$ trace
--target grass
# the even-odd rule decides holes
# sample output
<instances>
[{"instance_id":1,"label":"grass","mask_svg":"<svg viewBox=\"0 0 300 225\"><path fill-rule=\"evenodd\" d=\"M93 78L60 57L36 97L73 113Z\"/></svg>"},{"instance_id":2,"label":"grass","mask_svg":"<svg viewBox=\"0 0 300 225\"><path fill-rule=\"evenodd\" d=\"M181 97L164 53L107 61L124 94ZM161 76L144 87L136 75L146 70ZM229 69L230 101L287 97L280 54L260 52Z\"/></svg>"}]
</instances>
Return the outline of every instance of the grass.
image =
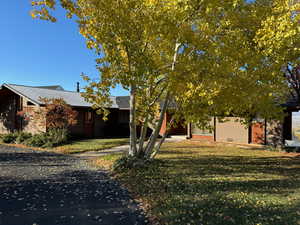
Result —
<instances>
[{"instance_id":1,"label":"grass","mask_svg":"<svg viewBox=\"0 0 300 225\"><path fill-rule=\"evenodd\" d=\"M94 160L94 164L95 164L102 169L109 170L112 168L114 162L118 159L124 155L120 153L115 153L113 154L109 154L102 157L98 158Z\"/></svg>"},{"instance_id":2,"label":"grass","mask_svg":"<svg viewBox=\"0 0 300 225\"><path fill-rule=\"evenodd\" d=\"M254 148L250 149L241 148L234 146L225 146L186 141L181 143L169 143L165 144L157 160L150 168L141 170L127 170L114 176L138 198L143 202L149 214L158 219L158 224L181 225L195 224L200 225L300 225L300 157L295 154L289 155L285 153L266 151ZM99 159L98 164L109 166L121 155L114 155Z\"/></svg>"},{"instance_id":3,"label":"grass","mask_svg":"<svg viewBox=\"0 0 300 225\"><path fill-rule=\"evenodd\" d=\"M69 143L55 148L55 150L66 154L82 153L90 151L98 151L115 147L127 144L129 143L128 139L123 138L125 139L89 139L83 140L73 141Z\"/></svg>"}]
</instances>

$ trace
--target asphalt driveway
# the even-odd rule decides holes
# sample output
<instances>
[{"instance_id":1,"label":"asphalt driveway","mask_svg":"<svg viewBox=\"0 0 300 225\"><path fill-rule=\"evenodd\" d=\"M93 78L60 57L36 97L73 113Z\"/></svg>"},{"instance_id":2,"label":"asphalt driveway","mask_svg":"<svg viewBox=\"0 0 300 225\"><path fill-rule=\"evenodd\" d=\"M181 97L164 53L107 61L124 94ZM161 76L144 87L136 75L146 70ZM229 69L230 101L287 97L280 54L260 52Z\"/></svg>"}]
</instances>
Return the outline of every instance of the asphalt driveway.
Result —
<instances>
[{"instance_id":1,"label":"asphalt driveway","mask_svg":"<svg viewBox=\"0 0 300 225\"><path fill-rule=\"evenodd\" d=\"M0 145L0 225L94 225L98 224L107 225L134 225L147 224L147 221L135 202L131 199L127 191L121 188L116 181L110 179L105 172L96 170L88 164L87 160L83 158L56 154L45 152L38 152L27 149L22 149Z\"/></svg>"}]
</instances>

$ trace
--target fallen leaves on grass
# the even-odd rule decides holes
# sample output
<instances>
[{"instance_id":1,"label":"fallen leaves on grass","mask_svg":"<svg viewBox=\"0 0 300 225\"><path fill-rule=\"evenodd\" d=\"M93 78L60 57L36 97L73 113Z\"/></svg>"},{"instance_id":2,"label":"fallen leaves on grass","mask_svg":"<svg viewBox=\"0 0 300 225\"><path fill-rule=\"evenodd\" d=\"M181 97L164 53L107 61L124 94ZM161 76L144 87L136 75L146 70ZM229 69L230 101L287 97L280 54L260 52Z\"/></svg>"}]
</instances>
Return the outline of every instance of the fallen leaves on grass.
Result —
<instances>
[{"instance_id":1,"label":"fallen leaves on grass","mask_svg":"<svg viewBox=\"0 0 300 225\"><path fill-rule=\"evenodd\" d=\"M56 151L66 154L82 153L90 151L98 151L115 147L128 144L128 139L124 138L122 139L90 139L84 140L72 141L71 143L55 148Z\"/></svg>"},{"instance_id":2,"label":"fallen leaves on grass","mask_svg":"<svg viewBox=\"0 0 300 225\"><path fill-rule=\"evenodd\" d=\"M158 218L161 224L178 225L192 224L215 225L272 225L276 224L285 225L297 225L300 219L300 215L297 213L300 207L300 157L291 157L283 153L266 151L259 149L246 149L233 146L222 146L218 145L188 142L181 143L169 143L164 146L156 161L150 168L137 170L133 169L116 174L116 178L147 205L148 212Z\"/></svg>"}]
</instances>

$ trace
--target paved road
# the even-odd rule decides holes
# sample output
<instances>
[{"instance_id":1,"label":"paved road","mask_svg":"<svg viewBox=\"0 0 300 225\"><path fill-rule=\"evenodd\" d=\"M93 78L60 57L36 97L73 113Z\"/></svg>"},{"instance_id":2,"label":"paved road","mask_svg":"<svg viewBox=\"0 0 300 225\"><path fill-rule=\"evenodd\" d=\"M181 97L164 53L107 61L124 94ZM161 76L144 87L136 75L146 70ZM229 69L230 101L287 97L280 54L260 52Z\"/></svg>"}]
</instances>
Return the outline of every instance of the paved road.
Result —
<instances>
[{"instance_id":1,"label":"paved road","mask_svg":"<svg viewBox=\"0 0 300 225\"><path fill-rule=\"evenodd\" d=\"M109 178L104 172L96 170L90 166L84 158L60 155L56 154L8 147L0 145L0 225L99 225L140 225L147 224L146 219L136 205L129 196L127 191L123 189L114 181Z\"/></svg>"}]
</instances>

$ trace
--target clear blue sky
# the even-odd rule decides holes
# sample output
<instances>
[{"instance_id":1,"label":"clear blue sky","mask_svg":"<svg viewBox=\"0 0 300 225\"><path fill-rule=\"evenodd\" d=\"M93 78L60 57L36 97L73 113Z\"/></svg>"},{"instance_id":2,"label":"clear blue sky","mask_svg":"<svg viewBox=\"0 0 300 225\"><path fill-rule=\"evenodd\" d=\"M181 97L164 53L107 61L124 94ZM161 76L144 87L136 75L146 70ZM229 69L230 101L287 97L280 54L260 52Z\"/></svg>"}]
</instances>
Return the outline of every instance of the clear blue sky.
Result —
<instances>
[{"instance_id":1,"label":"clear blue sky","mask_svg":"<svg viewBox=\"0 0 300 225\"><path fill-rule=\"evenodd\" d=\"M76 24L65 17L63 9L59 9L55 14L58 19L58 23L52 23L45 21L35 20L31 18L30 13L31 7L30 0L11 0L7 1L3 1L1 6L0 23L0 83L10 83L36 86L59 84L68 90L75 90L76 82L80 81L82 86L84 84L80 76L82 72L95 78L99 75L95 68L95 57L92 51L86 48L84 40L79 34ZM112 91L112 95L127 95L127 92L120 87Z\"/></svg>"}]
</instances>

